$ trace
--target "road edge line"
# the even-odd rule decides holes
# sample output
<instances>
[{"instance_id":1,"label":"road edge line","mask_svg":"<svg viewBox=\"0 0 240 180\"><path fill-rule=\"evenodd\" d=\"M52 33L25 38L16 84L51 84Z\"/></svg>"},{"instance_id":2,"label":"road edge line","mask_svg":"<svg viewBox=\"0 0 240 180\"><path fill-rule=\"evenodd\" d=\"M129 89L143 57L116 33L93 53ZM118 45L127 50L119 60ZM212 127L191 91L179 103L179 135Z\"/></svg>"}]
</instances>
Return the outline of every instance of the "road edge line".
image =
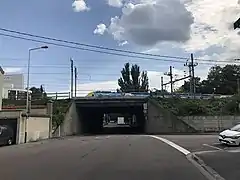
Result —
<instances>
[{"instance_id":1,"label":"road edge line","mask_svg":"<svg viewBox=\"0 0 240 180\"><path fill-rule=\"evenodd\" d=\"M164 138L158 137L160 136L148 135L151 137L159 140L167 144L177 150L182 153L186 156L191 153L191 152L184 148L176 144L171 141L168 140Z\"/></svg>"},{"instance_id":2,"label":"road edge line","mask_svg":"<svg viewBox=\"0 0 240 180\"><path fill-rule=\"evenodd\" d=\"M187 160L191 162L200 172L203 176L204 176L209 180L226 180L221 176L215 171L207 165L206 166L205 162L194 153L192 153L186 149L174 143L173 142L161 137L152 135L148 135L148 136L161 141L172 147L180 152L186 156Z\"/></svg>"},{"instance_id":3,"label":"road edge line","mask_svg":"<svg viewBox=\"0 0 240 180\"><path fill-rule=\"evenodd\" d=\"M194 153L191 153L186 156L186 157L195 167L199 169L199 170L204 176L210 180L226 180L221 176L217 173L217 172L207 165L206 166L205 162Z\"/></svg>"},{"instance_id":4,"label":"road edge line","mask_svg":"<svg viewBox=\"0 0 240 180\"><path fill-rule=\"evenodd\" d=\"M223 149L213 146L212 146L208 144L203 144L203 146L205 146L215 149L222 151Z\"/></svg>"}]
</instances>

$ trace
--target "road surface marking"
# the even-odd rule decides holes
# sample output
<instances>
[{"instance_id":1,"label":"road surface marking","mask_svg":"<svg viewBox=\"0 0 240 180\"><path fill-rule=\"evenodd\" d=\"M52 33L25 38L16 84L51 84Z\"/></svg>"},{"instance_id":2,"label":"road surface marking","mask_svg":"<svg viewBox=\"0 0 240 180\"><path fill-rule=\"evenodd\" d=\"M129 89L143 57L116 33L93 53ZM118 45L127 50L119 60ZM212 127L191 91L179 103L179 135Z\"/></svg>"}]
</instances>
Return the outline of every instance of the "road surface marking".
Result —
<instances>
[{"instance_id":1,"label":"road surface marking","mask_svg":"<svg viewBox=\"0 0 240 180\"><path fill-rule=\"evenodd\" d=\"M236 149L232 150L228 150L227 152L238 153L240 152L240 149Z\"/></svg>"},{"instance_id":2,"label":"road surface marking","mask_svg":"<svg viewBox=\"0 0 240 180\"><path fill-rule=\"evenodd\" d=\"M191 153L191 152L186 149L185 149L182 147L168 140L157 136L151 135L150 136L150 137L157 139L165 143L179 151L185 155L187 155Z\"/></svg>"},{"instance_id":3,"label":"road surface marking","mask_svg":"<svg viewBox=\"0 0 240 180\"><path fill-rule=\"evenodd\" d=\"M209 151L202 151L194 152L194 154L200 154L213 153L218 152L218 150L213 150Z\"/></svg>"},{"instance_id":4,"label":"road surface marking","mask_svg":"<svg viewBox=\"0 0 240 180\"><path fill-rule=\"evenodd\" d=\"M203 146L205 146L215 149L219 150L223 150L223 149L213 146L207 144L203 144Z\"/></svg>"},{"instance_id":5,"label":"road surface marking","mask_svg":"<svg viewBox=\"0 0 240 180\"><path fill-rule=\"evenodd\" d=\"M213 145L223 145L220 143L213 143Z\"/></svg>"}]
</instances>

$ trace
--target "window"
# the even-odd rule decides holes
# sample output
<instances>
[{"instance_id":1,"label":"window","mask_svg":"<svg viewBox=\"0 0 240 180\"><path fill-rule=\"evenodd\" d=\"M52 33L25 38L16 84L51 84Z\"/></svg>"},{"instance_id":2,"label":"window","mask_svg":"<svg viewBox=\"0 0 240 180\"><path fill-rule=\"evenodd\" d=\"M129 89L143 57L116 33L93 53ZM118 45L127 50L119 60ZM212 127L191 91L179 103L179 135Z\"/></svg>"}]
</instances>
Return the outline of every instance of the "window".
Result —
<instances>
[{"instance_id":1,"label":"window","mask_svg":"<svg viewBox=\"0 0 240 180\"><path fill-rule=\"evenodd\" d=\"M230 130L235 131L239 131L240 133L240 124L238 125L237 125L231 128Z\"/></svg>"}]
</instances>

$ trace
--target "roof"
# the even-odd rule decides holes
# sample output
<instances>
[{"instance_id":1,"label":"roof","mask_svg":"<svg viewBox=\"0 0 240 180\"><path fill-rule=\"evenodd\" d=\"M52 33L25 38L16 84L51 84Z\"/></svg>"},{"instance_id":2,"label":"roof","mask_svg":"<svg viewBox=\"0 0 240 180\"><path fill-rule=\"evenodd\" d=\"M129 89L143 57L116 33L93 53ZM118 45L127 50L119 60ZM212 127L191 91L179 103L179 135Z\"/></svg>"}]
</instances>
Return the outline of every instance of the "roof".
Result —
<instances>
[{"instance_id":1,"label":"roof","mask_svg":"<svg viewBox=\"0 0 240 180\"><path fill-rule=\"evenodd\" d=\"M4 72L1 66L0 67L0 71L3 75L4 73Z\"/></svg>"}]
</instances>

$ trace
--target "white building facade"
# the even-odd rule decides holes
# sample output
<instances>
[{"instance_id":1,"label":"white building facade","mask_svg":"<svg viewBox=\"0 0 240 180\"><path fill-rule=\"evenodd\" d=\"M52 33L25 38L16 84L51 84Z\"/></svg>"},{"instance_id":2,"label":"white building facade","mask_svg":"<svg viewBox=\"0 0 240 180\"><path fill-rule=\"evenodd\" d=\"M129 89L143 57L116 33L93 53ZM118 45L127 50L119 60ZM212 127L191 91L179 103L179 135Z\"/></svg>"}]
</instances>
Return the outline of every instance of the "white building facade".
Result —
<instances>
[{"instance_id":1,"label":"white building facade","mask_svg":"<svg viewBox=\"0 0 240 180\"><path fill-rule=\"evenodd\" d=\"M3 86L4 82L4 72L2 68L0 66L0 111L2 108L2 101L3 95L2 97L3 92L3 88L4 84Z\"/></svg>"},{"instance_id":2,"label":"white building facade","mask_svg":"<svg viewBox=\"0 0 240 180\"><path fill-rule=\"evenodd\" d=\"M8 91L12 89L17 89L25 91L24 90L24 75L22 74L5 74L4 77L3 88L3 92L1 93L3 96L3 98L8 98Z\"/></svg>"}]
</instances>

